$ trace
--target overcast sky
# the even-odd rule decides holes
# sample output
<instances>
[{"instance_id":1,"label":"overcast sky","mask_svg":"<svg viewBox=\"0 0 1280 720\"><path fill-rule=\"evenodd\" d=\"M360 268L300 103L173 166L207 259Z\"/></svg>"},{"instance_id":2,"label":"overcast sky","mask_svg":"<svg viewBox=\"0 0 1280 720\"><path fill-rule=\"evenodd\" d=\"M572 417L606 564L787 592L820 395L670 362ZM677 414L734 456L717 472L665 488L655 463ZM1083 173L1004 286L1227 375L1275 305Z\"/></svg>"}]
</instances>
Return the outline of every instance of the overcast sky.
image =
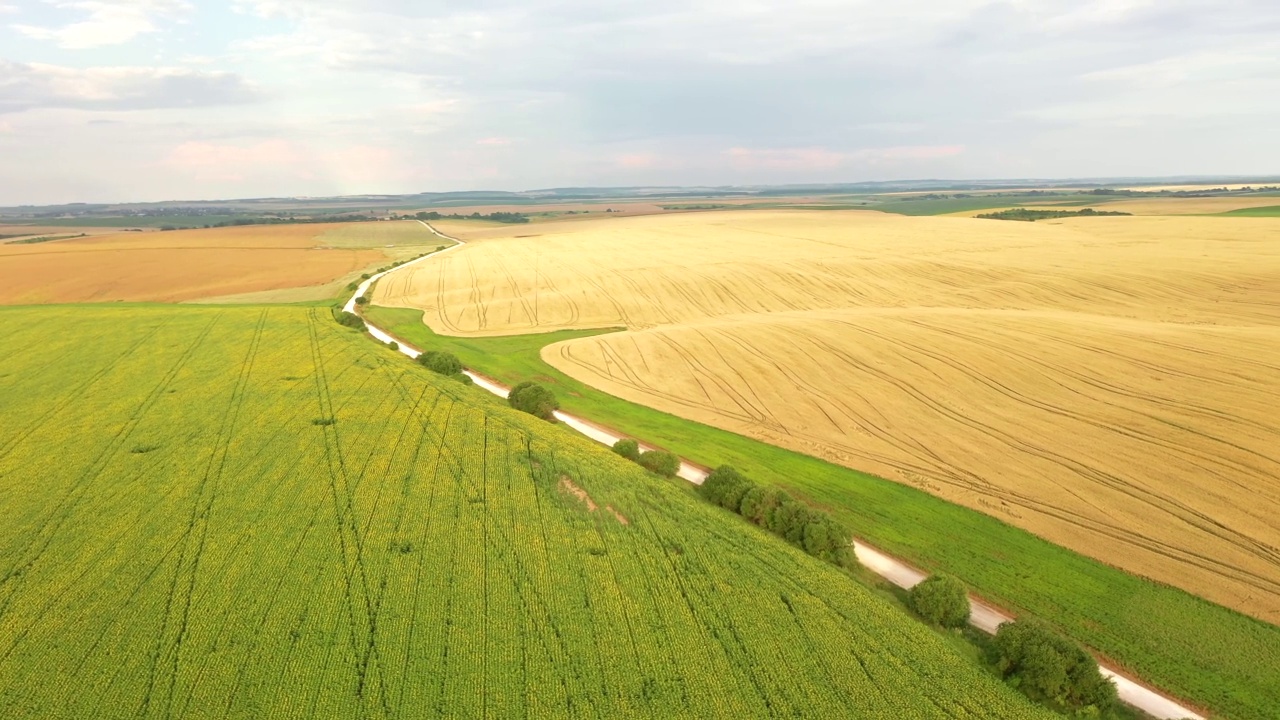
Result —
<instances>
[{"instance_id":1,"label":"overcast sky","mask_svg":"<svg viewBox=\"0 0 1280 720\"><path fill-rule=\"evenodd\" d=\"M76 201L126 201L476 189L524 189L567 185L744 184L947 178L1280 174L1280 2L1273 0L1015 0L1009 2L842 0L478 0L449 3L436 0L0 0L0 205Z\"/></svg>"}]
</instances>

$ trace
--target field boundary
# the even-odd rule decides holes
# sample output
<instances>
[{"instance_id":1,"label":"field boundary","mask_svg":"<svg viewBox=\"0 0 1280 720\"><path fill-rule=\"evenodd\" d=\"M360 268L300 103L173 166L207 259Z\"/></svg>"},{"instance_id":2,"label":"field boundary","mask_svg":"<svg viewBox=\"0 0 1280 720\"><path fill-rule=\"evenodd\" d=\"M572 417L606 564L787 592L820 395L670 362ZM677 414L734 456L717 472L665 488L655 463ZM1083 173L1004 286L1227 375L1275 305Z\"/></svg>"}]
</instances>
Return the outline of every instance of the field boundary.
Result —
<instances>
[{"instance_id":1,"label":"field boundary","mask_svg":"<svg viewBox=\"0 0 1280 720\"><path fill-rule=\"evenodd\" d=\"M1100 672L1116 684L1119 700L1161 720L1206 720L1205 716L1190 709L1176 700L1099 662ZM854 537L850 540L859 563L897 587L908 589L926 578L928 574ZM556 410L554 418L577 432L597 442L610 447L625 436L602 425L572 414ZM970 625L989 634L994 634L1001 623L1015 620L1009 614L975 596L970 596L971 612ZM362 296L374 282L386 275L416 262L465 246L465 242L442 233L425 221L418 220L438 236L459 244L372 276L360 285L344 307L345 311L360 314L356 299ZM421 355L421 351L365 319L366 329L371 336L385 343L395 343L399 352L413 360ZM511 388L494 379L465 368L463 372L479 387L501 398L508 397ZM709 470L703 465L682 458L678 476L698 486L706 479ZM642 451L658 448L637 440Z\"/></svg>"}]
</instances>

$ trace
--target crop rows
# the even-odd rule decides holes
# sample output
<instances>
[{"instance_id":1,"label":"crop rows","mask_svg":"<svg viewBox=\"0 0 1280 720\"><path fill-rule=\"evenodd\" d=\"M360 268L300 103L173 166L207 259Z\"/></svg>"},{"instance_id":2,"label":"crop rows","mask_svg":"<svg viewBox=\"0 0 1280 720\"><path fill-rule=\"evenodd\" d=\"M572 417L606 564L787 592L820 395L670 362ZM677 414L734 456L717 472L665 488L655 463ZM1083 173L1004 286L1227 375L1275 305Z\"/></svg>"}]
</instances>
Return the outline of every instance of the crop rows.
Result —
<instances>
[{"instance_id":1,"label":"crop rows","mask_svg":"<svg viewBox=\"0 0 1280 720\"><path fill-rule=\"evenodd\" d=\"M0 391L7 406L26 408L22 417L5 417L0 446L0 509L9 520L0 531L0 713L4 717L294 718L357 717L840 716L877 712L902 717L1037 717L1043 715L920 626L824 564L701 503L680 485L657 478L563 431L496 405L475 390L443 381L304 307L262 309L126 308L0 311L0 331L19 335L27 322L57 327L94 352L59 354L38 346L0 356ZM567 479L592 497L597 511L560 489Z\"/></svg>"}]
</instances>

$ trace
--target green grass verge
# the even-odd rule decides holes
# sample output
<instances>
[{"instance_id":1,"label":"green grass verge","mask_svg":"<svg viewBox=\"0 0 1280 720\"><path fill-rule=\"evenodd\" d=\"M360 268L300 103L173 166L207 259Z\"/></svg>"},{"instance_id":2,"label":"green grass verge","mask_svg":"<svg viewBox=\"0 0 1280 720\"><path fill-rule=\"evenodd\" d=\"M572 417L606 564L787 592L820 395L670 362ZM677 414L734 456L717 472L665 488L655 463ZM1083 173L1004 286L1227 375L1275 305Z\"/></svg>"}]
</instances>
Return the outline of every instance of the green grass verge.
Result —
<instances>
[{"instance_id":1,"label":"green grass verge","mask_svg":"<svg viewBox=\"0 0 1280 720\"><path fill-rule=\"evenodd\" d=\"M1239 217L1280 217L1280 204L1274 206L1270 206L1239 209L1219 214L1222 216Z\"/></svg>"},{"instance_id":2,"label":"green grass verge","mask_svg":"<svg viewBox=\"0 0 1280 720\"><path fill-rule=\"evenodd\" d=\"M1280 628L1208 602L1181 590L1140 578L1053 544L989 516L950 503L915 489L619 399L571 378L542 361L540 351L546 344L610 331L593 330L488 338L455 338L435 334L421 322L422 311L369 307L365 312L374 323L418 347L453 351L469 367L507 383L533 379L549 385L560 399L562 407L708 465L732 464L754 479L781 486L829 510L862 537L931 571L945 571L960 578L988 599L1015 611L1034 614L1158 687L1230 718L1272 718L1280 703Z\"/></svg>"}]
</instances>

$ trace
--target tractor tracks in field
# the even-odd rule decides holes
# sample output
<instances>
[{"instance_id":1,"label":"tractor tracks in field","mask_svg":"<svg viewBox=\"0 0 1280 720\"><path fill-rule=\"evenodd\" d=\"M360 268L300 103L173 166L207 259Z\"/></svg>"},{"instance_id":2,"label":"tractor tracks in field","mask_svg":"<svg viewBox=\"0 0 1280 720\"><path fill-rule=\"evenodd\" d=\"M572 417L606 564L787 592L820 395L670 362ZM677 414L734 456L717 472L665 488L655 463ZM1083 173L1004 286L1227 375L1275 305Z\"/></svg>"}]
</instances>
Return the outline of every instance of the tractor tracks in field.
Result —
<instances>
[{"instance_id":1,"label":"tractor tracks in field","mask_svg":"<svg viewBox=\"0 0 1280 720\"><path fill-rule=\"evenodd\" d=\"M41 559L91 486L119 454L135 430L210 334L221 316L215 315L202 329L193 341L162 376L100 453L52 506L38 526L30 532L30 538L18 552L18 561L0 579L0 620L7 615L26 578ZM4 660L20 642L24 631L0 655L0 661ZM142 344L143 339L133 345L130 350L112 362L112 366ZM46 413L36 424L43 425L54 414ZM108 371L104 369L86 386L106 375ZM78 399L79 395L71 395L71 399Z\"/></svg>"},{"instance_id":2,"label":"tractor tracks in field","mask_svg":"<svg viewBox=\"0 0 1280 720\"><path fill-rule=\"evenodd\" d=\"M319 322L317 310L311 309L309 325L317 397L320 416L315 423L323 432L328 482L333 503L337 538L342 562L343 585L351 631L349 635L352 655L357 659L356 671L357 679L356 695L362 704L368 701L376 702L385 718L391 714L380 656L376 642L377 619L374 611L368 572L366 568L363 538L355 510L354 493L337 428L337 418L316 326ZM376 674L377 686L374 698L368 698L371 673Z\"/></svg>"},{"instance_id":3,"label":"tractor tracks in field","mask_svg":"<svg viewBox=\"0 0 1280 720\"><path fill-rule=\"evenodd\" d=\"M1122 700L1162 718L1188 717L1199 718L1199 715L1185 708L1168 698L1125 678L1117 678ZM910 582L904 579L918 576L922 579L925 574L854 539L854 545L858 552L859 560L864 562L871 570L883 576L896 585L909 586ZM557 415L572 427L589 435L592 439L610 444L618 439L613 433L602 429L580 418L560 413ZM690 464L686 461L682 461L681 476L698 484L706 476L706 471ZM689 607L693 607L689 595L691 588L686 586L681 579L682 574L678 571L676 576L680 591ZM505 395L506 388L491 382L486 382L482 388L499 395ZM592 370L592 366L586 364L565 353L561 347L561 355L567 362ZM980 607L984 612L984 616L991 615L998 617L1005 617L1001 614L988 606L975 602L975 607ZM401 342L399 351L411 357L416 357L419 351ZM379 338L390 338L385 331L370 324L370 332ZM726 639L716 635L722 644L722 651L733 656L733 643L723 644ZM849 416L853 410L846 405L839 404L843 413ZM667 558L672 564L673 569L679 570L678 565L668 551ZM981 491L988 492L994 489L985 483L979 483ZM869 553L877 558L875 562L862 559L864 553ZM738 678L754 685L758 682L756 678ZM730 637L736 636L736 630L731 626L726 629ZM1103 673L1114 677L1114 672L1103 667ZM453 589L449 588L449 605L452 606ZM652 519L644 515L645 519L653 530ZM551 465L555 466L554 449L551 454ZM690 474L685 474L685 466L694 469ZM864 665L863 669L871 678L871 670ZM912 388L905 386L903 390L911 394ZM438 311L444 315L444 308L442 304ZM357 291L357 296L364 291L363 287ZM690 362L691 366L698 367L697 362ZM688 355L683 355L687 362L691 359ZM440 690L442 697L444 688L441 683ZM1129 538L1122 538L1129 543L1133 541ZM704 389L704 393L709 400L710 396ZM978 483L977 477L970 482ZM927 398L918 399L927 402ZM625 363L618 364L625 368ZM540 504L538 512L542 512ZM888 380L893 380L885 374Z\"/></svg>"},{"instance_id":4,"label":"tractor tracks in field","mask_svg":"<svg viewBox=\"0 0 1280 720\"><path fill-rule=\"evenodd\" d=\"M164 615L155 649L151 654L146 691L138 714L145 719L154 712L165 718L172 718L184 640L187 635L193 599L221 479L235 432L237 419L248 387L253 365L260 348L269 311L264 308L259 314L247 351L221 419L213 447L195 491L186 527L180 537L178 557L166 602ZM163 692L163 700L157 704L156 692ZM164 687L161 691L157 686L164 677Z\"/></svg>"}]
</instances>

